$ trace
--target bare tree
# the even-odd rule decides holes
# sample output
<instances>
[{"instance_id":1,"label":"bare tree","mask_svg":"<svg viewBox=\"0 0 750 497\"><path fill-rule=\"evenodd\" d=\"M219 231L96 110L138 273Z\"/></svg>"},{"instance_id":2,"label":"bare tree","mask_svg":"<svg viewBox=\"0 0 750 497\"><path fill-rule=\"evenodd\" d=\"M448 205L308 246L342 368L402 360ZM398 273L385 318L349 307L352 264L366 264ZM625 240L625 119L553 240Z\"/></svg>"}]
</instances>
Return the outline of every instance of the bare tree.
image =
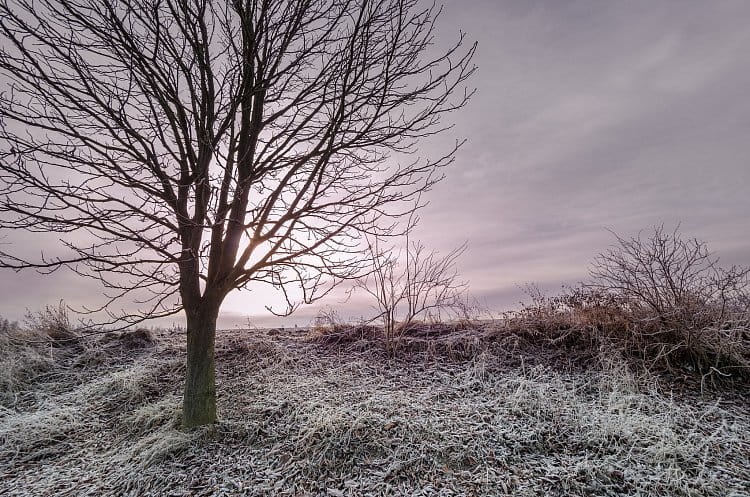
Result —
<instances>
[{"instance_id":1,"label":"bare tree","mask_svg":"<svg viewBox=\"0 0 750 497\"><path fill-rule=\"evenodd\" d=\"M441 310L453 309L461 300L462 295L467 286L465 282L459 281L456 266L456 261L465 251L467 247L466 242L441 257L436 250L427 251L425 245L420 241L411 243L407 250L405 276L404 299L405 303L404 324L407 326L420 316L433 315L439 318Z\"/></svg>"},{"instance_id":2,"label":"bare tree","mask_svg":"<svg viewBox=\"0 0 750 497\"><path fill-rule=\"evenodd\" d=\"M132 321L184 311L187 319L187 364L183 420L188 427L216 421L214 350L216 321L222 301L229 292L252 283L269 283L286 294L289 312L296 304L289 289L300 288L304 303L321 296L331 278L352 278L362 269L361 234L394 234L399 216L409 212L417 195L441 179L439 168L452 162L459 141L431 160L416 155L418 140L449 128L442 117L466 104L471 93L464 85L475 69L471 62L476 44L466 45L463 33L447 50L436 53L432 32L441 9L412 0L13 0L0 0L0 96L0 199L2 228L59 234L70 255L32 261L20 254L2 253L1 267L49 271L64 267L99 280L110 290L108 303L148 291L147 307L138 313L114 317Z\"/></svg>"},{"instance_id":3,"label":"bare tree","mask_svg":"<svg viewBox=\"0 0 750 497\"><path fill-rule=\"evenodd\" d=\"M440 257L437 251L427 251L423 243L419 241L411 242L407 232L405 256L402 264L400 260L400 253L381 248L381 239L376 237L368 243L369 257L372 261L372 272L357 281L355 287L363 290L374 299L382 322L386 343L391 346L399 328L404 331L419 318L432 315L439 317L440 312L448 310L463 304L462 296L467 285L458 279L458 273L455 266L457 259L466 251L466 243Z\"/></svg>"}]
</instances>

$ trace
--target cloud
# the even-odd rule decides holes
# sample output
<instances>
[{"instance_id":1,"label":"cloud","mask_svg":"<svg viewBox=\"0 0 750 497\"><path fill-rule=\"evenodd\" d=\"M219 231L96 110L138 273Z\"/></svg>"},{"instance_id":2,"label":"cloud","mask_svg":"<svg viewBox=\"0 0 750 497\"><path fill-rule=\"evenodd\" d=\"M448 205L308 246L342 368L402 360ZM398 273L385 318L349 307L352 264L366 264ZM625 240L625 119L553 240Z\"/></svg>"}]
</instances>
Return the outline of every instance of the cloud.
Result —
<instances>
[{"instance_id":1,"label":"cloud","mask_svg":"<svg viewBox=\"0 0 750 497\"><path fill-rule=\"evenodd\" d=\"M672 226L681 221L684 233L702 238L729 263L750 264L750 195L746 194L750 179L750 100L746 97L750 82L749 32L750 3L744 1L636 0L627 2L474 0L448 3L437 39L454 40L458 27L479 41L477 95L464 112L452 116L456 123L453 134L422 144L425 152L444 150L445 144L463 136L470 138L444 180L430 195L417 235L430 247L446 251L468 239L470 249L458 263L463 277L470 281L472 290L491 307L502 308L524 298L517 285L535 281L551 289L586 277L588 263L613 241L605 227L628 235L662 222ZM4 283L0 288L0 314L16 316L20 306L54 302L60 297L84 301L96 291L86 283L64 277L43 278L3 273ZM277 297L261 290L230 295L223 322L245 323L247 316L259 323L272 323L262 306ZM345 315L369 312L366 302L335 299L304 308L290 322L308 323L324 305L340 307ZM39 246L11 232L10 236L19 248Z\"/></svg>"}]
</instances>

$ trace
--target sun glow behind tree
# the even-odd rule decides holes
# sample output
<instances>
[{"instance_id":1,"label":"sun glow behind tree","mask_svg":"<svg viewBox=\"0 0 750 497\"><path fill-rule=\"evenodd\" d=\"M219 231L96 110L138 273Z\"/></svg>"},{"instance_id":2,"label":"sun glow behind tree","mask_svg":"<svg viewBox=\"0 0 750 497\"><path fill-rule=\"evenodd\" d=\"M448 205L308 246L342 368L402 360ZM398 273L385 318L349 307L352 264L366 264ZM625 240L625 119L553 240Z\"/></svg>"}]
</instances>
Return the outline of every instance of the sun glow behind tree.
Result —
<instances>
[{"instance_id":1,"label":"sun glow behind tree","mask_svg":"<svg viewBox=\"0 0 750 497\"><path fill-rule=\"evenodd\" d=\"M0 175L0 205L7 211L0 228L60 233L71 255L39 261L7 250L0 259L4 268L52 270L63 267L98 280L110 289L108 305L136 294L150 293L137 314L112 316L125 322L185 312L187 324L187 372L183 421L189 427L216 420L214 345L216 323L222 302L231 291L262 282L280 289L299 288L308 303L325 290L324 282L356 277L365 267L358 241L365 235L396 233L395 217L412 211L416 199L440 179L439 169L452 161L458 141L433 158L418 157L418 142L448 129L443 116L464 106L472 93L464 85L472 74L475 45L466 46L463 35L446 51L433 57L427 54L439 9L411 0L354 0L212 2L197 0L76 1L0 2L0 70L5 80L0 102L2 152ZM411 161L392 161L393 155L413 156Z\"/></svg>"}]
</instances>

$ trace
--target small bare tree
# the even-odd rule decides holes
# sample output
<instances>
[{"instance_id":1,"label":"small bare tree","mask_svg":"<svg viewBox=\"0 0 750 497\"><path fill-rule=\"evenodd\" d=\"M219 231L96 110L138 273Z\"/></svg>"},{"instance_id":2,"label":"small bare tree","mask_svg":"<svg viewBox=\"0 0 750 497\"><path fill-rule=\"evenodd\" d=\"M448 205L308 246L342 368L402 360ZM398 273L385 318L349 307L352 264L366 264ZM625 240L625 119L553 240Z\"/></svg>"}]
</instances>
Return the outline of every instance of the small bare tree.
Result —
<instances>
[{"instance_id":1,"label":"small bare tree","mask_svg":"<svg viewBox=\"0 0 750 497\"><path fill-rule=\"evenodd\" d=\"M216 421L214 346L216 322L223 299L233 290L261 282L279 288L287 298L289 312L297 305L288 290L301 288L303 303L321 297L327 281L358 276L364 264L359 244L362 234L395 234L394 219L409 212L416 196L442 178L436 170L452 161L459 142L430 160L415 156L420 139L448 129L443 117L466 104L471 94L464 85L473 72L474 43L466 47L463 35L444 52L433 48L434 23L441 9L413 0L0 0L0 228L59 234L69 254L35 260L18 253L0 253L0 267L49 271L64 267L101 281L110 291L108 305L120 298L146 293L148 307L137 313L112 317L132 321L185 311L187 322L187 361L183 421L189 427Z\"/></svg>"},{"instance_id":2,"label":"small bare tree","mask_svg":"<svg viewBox=\"0 0 750 497\"><path fill-rule=\"evenodd\" d=\"M361 289L374 298L379 313L377 317L382 320L386 344L392 345L399 331L405 331L417 318L430 316L439 317L441 311L449 310L463 302L462 297L467 285L458 279L456 260L466 251L466 243L452 250L446 255L441 257L437 251L427 251L422 242L410 242L407 235L404 262L400 261L400 253L381 249L381 240L377 237L368 244L369 257L372 261L372 272L357 281L356 288Z\"/></svg>"}]
</instances>

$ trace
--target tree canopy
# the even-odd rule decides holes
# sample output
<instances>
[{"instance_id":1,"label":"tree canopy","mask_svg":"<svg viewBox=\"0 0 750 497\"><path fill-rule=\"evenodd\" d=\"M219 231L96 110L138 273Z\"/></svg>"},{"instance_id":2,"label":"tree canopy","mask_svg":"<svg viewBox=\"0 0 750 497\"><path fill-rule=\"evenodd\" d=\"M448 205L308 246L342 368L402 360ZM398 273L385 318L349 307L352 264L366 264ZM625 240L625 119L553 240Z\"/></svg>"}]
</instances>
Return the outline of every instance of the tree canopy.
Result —
<instances>
[{"instance_id":1,"label":"tree canopy","mask_svg":"<svg viewBox=\"0 0 750 497\"><path fill-rule=\"evenodd\" d=\"M189 335L213 326L222 300L230 291L255 283L268 283L288 294L288 288L302 288L302 301L309 302L322 293L324 281L356 276L362 269L361 235L393 233L398 217L412 209L417 196L441 178L440 168L453 160L458 140L437 157L420 157L418 141L449 128L443 116L465 105L472 92L465 84L475 69L471 62L476 45L466 43L463 33L447 49L437 50L433 35L440 8L412 0L123 0L1 0L0 5L0 189L0 228L59 234L69 253L35 260L9 250L0 254L0 267L48 271L63 267L100 280L109 290L107 304L128 295L148 293L139 313L113 318L135 320L186 311ZM200 348L213 347L213 334ZM296 303L288 297L289 311Z\"/></svg>"}]
</instances>

